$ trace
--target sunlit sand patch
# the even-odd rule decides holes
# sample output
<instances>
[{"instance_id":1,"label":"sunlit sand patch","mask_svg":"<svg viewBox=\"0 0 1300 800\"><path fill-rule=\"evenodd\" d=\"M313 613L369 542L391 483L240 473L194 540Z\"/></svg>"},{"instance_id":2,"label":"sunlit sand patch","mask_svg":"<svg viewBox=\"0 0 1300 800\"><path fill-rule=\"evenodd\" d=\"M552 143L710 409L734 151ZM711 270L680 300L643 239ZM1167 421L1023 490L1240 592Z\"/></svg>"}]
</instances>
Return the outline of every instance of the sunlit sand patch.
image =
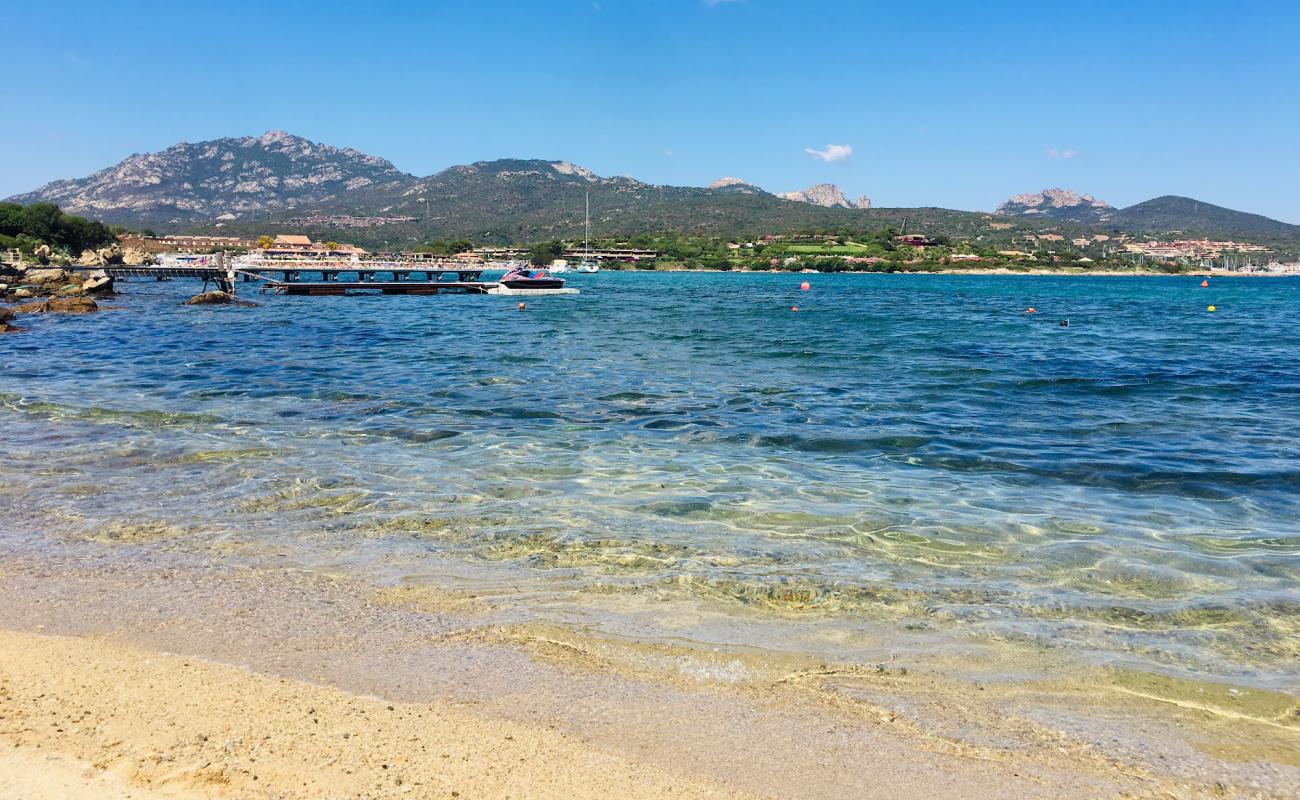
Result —
<instances>
[{"instance_id":1,"label":"sunlit sand patch","mask_svg":"<svg viewBox=\"0 0 1300 800\"><path fill-rule=\"evenodd\" d=\"M639 587L640 591L650 591L669 597L676 595L725 603L737 610L781 616L829 616L847 614L866 619L881 620L897 620L907 616L926 616L927 605L937 599L939 593L925 593L906 589L890 584L854 585L816 580L804 577L778 577L770 579L747 579L698 575L680 575L662 580L650 587ZM975 602L987 599L984 595L971 591L951 590L948 599Z\"/></svg>"},{"instance_id":2,"label":"sunlit sand patch","mask_svg":"<svg viewBox=\"0 0 1300 800\"><path fill-rule=\"evenodd\" d=\"M433 585L408 583L402 585L383 588L376 592L375 597L380 603L408 607L425 612L438 614L442 613L479 614L490 610L490 604L484 599L467 592L444 589Z\"/></svg>"},{"instance_id":3,"label":"sunlit sand patch","mask_svg":"<svg viewBox=\"0 0 1300 800\"><path fill-rule=\"evenodd\" d=\"M887 563L914 563L934 567L958 567L970 565L1007 563L1015 554L1015 548L1011 547L1006 532L974 526L954 526L946 531L938 530L924 532L879 520L857 520L849 530L853 531L843 538L847 543Z\"/></svg>"},{"instance_id":4,"label":"sunlit sand patch","mask_svg":"<svg viewBox=\"0 0 1300 800\"><path fill-rule=\"evenodd\" d=\"M1300 696L1280 692L1122 669L1110 669L1097 680L1103 686L1117 692L1208 714L1224 719L1277 728L1295 734L1294 743L1300 748Z\"/></svg>"},{"instance_id":5,"label":"sunlit sand patch","mask_svg":"<svg viewBox=\"0 0 1300 800\"><path fill-rule=\"evenodd\" d=\"M1059 586L1088 593L1095 596L1161 600L1216 595L1232 589L1231 583L1208 576L1193 575L1156 564L1130 562L1121 564L1103 561L1087 567L1077 566L1056 568L1048 566L1039 569L1044 579L1055 579Z\"/></svg>"},{"instance_id":6,"label":"sunlit sand patch","mask_svg":"<svg viewBox=\"0 0 1300 800\"><path fill-rule=\"evenodd\" d=\"M1091 744L1028 718L1007 714L1004 701L1022 696L1031 689L1037 698L1045 694L1038 684L1007 680L984 684L948 679L929 667L921 669L887 655L872 664L829 663L801 653L640 642L546 623L473 629L445 636L445 640L505 643L522 647L539 660L565 667L608 671L633 678L751 693L763 701L803 708L810 700L868 724L881 726L929 751L979 760L1006 762L1063 762L1101 774L1119 772L1151 782L1150 775L1142 768L1096 750ZM1030 651L1010 646L1012 662ZM1069 692L1059 691L1051 696L1077 701Z\"/></svg>"},{"instance_id":7,"label":"sunlit sand patch","mask_svg":"<svg viewBox=\"0 0 1300 800\"><path fill-rule=\"evenodd\" d=\"M281 455L281 451L270 448L249 447L228 449L193 451L169 460L168 462L180 465L210 463L235 462L256 459L272 459Z\"/></svg>"},{"instance_id":8,"label":"sunlit sand patch","mask_svg":"<svg viewBox=\"0 0 1300 800\"><path fill-rule=\"evenodd\" d=\"M193 533L193 529L157 521L145 520L136 521L128 520L118 520L95 528L82 536L83 540L101 543L119 543L126 544L155 542L188 536Z\"/></svg>"},{"instance_id":9,"label":"sunlit sand patch","mask_svg":"<svg viewBox=\"0 0 1300 800\"><path fill-rule=\"evenodd\" d=\"M296 479L280 491L247 499L237 506L239 511L254 513L298 511L315 511L330 515L341 515L355 513L371 507L374 501L371 492L364 489L347 490L340 486L325 486L320 481Z\"/></svg>"},{"instance_id":10,"label":"sunlit sand patch","mask_svg":"<svg viewBox=\"0 0 1300 800\"><path fill-rule=\"evenodd\" d=\"M70 497L90 497L103 494L108 491L107 487L97 484L79 483L81 484L65 484L58 486L55 490L58 494Z\"/></svg>"},{"instance_id":11,"label":"sunlit sand patch","mask_svg":"<svg viewBox=\"0 0 1300 800\"><path fill-rule=\"evenodd\" d=\"M504 537L496 540L484 550L483 557L493 560L525 562L535 567L554 568L588 567L609 571L654 572L666 569L699 555L693 548L670 543L609 538L592 540L576 538L559 533L540 532L516 537Z\"/></svg>"}]
</instances>

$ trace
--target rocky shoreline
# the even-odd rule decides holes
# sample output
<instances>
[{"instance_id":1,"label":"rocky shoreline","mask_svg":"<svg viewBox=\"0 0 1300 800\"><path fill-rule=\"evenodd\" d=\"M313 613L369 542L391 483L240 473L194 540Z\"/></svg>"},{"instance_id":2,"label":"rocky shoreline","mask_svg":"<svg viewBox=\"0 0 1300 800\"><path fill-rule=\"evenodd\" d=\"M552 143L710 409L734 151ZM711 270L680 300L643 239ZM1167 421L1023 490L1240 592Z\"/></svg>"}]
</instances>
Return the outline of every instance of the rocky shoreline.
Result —
<instances>
[{"instance_id":1,"label":"rocky shoreline","mask_svg":"<svg viewBox=\"0 0 1300 800\"><path fill-rule=\"evenodd\" d=\"M95 298L115 294L113 278L103 269L88 271L66 268L71 266L66 255L62 260L46 246L41 246L33 255L37 263L0 264L0 302L19 304L11 307L0 306L0 333L15 332L23 330L13 322L19 315L45 313L88 313L100 309ZM76 261L77 267L105 267L112 264L139 265L149 263L153 258L143 251L131 248L108 247L97 250L85 250Z\"/></svg>"},{"instance_id":2,"label":"rocky shoreline","mask_svg":"<svg viewBox=\"0 0 1300 800\"><path fill-rule=\"evenodd\" d=\"M13 307L0 306L0 333L21 331L22 327L13 323L20 315L51 313L88 313L100 309L95 297L111 296L114 292L113 280L106 272L99 270L86 274L57 267L31 267L19 265L5 268L0 273L0 300L19 303Z\"/></svg>"}]
</instances>

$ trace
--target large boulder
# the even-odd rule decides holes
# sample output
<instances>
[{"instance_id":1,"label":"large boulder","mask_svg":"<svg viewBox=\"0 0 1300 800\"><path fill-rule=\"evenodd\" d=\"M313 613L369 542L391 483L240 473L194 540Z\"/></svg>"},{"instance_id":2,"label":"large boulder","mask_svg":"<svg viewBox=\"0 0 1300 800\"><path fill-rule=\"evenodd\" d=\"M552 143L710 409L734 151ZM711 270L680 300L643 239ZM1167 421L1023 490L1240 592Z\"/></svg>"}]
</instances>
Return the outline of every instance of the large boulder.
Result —
<instances>
[{"instance_id":1,"label":"large boulder","mask_svg":"<svg viewBox=\"0 0 1300 800\"><path fill-rule=\"evenodd\" d=\"M129 266L140 266L154 263L154 257L142 248L127 247L122 251L122 264Z\"/></svg>"},{"instance_id":2,"label":"large boulder","mask_svg":"<svg viewBox=\"0 0 1300 800\"><path fill-rule=\"evenodd\" d=\"M109 276L106 272L99 270L91 273L86 278L80 287L83 292L89 294L111 294L114 290L113 278Z\"/></svg>"},{"instance_id":3,"label":"large boulder","mask_svg":"<svg viewBox=\"0 0 1300 800\"><path fill-rule=\"evenodd\" d=\"M17 313L21 314L36 313L44 313L49 311L49 302L46 300L37 300L30 302L21 304L12 309Z\"/></svg>"},{"instance_id":4,"label":"large boulder","mask_svg":"<svg viewBox=\"0 0 1300 800\"><path fill-rule=\"evenodd\" d=\"M61 268L49 268L45 269L27 269L23 276L23 284L34 287L48 287L52 289L69 283L69 273Z\"/></svg>"},{"instance_id":5,"label":"large boulder","mask_svg":"<svg viewBox=\"0 0 1300 800\"><path fill-rule=\"evenodd\" d=\"M37 262L43 264L47 263L51 257L52 251L48 245L43 244L36 247L33 252L33 255Z\"/></svg>"},{"instance_id":6,"label":"large boulder","mask_svg":"<svg viewBox=\"0 0 1300 800\"><path fill-rule=\"evenodd\" d=\"M242 307L257 307L257 303L237 299L234 295L220 291L212 291L195 295L186 301L184 305L234 305Z\"/></svg>"},{"instance_id":7,"label":"large boulder","mask_svg":"<svg viewBox=\"0 0 1300 800\"><path fill-rule=\"evenodd\" d=\"M0 324L6 323L14 319L16 315L15 311L6 307L0 307Z\"/></svg>"},{"instance_id":8,"label":"large boulder","mask_svg":"<svg viewBox=\"0 0 1300 800\"><path fill-rule=\"evenodd\" d=\"M78 263L83 266L103 266L111 264L119 264L123 262L123 251L115 245L93 250L86 250L81 253Z\"/></svg>"},{"instance_id":9,"label":"large boulder","mask_svg":"<svg viewBox=\"0 0 1300 800\"><path fill-rule=\"evenodd\" d=\"M48 301L48 311L62 313L72 313L76 314L92 312L98 310L98 306L92 298L81 296L79 297L70 297L54 298Z\"/></svg>"},{"instance_id":10,"label":"large boulder","mask_svg":"<svg viewBox=\"0 0 1300 800\"><path fill-rule=\"evenodd\" d=\"M35 296L35 293L29 289L25 288L18 288L13 291L11 295L12 299L29 299Z\"/></svg>"},{"instance_id":11,"label":"large boulder","mask_svg":"<svg viewBox=\"0 0 1300 800\"><path fill-rule=\"evenodd\" d=\"M229 304L234 302L234 296L228 293L221 291L209 291L192 296L185 304L188 305L206 305Z\"/></svg>"}]
</instances>

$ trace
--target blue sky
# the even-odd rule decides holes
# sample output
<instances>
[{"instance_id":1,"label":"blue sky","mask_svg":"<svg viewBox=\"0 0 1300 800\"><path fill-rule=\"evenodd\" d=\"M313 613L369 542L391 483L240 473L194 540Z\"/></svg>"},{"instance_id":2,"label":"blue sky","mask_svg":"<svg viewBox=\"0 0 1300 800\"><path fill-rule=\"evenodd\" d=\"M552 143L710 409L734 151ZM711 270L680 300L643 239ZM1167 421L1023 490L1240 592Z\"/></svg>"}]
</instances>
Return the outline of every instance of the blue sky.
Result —
<instances>
[{"instance_id":1,"label":"blue sky","mask_svg":"<svg viewBox=\"0 0 1300 800\"><path fill-rule=\"evenodd\" d=\"M0 197L107 166L128 155L173 144L278 129L383 156L405 171L425 175L457 163L505 157L562 159L652 182L697 185L731 174L776 192L830 181L883 205L990 209L1009 195L1061 185L1123 206L1169 192L1300 223L1300 2L1120 0L783 2L779 0L539 0L535 2L123 2L9 2L4 14L9 72L0 100L14 122L0 127Z\"/></svg>"}]
</instances>

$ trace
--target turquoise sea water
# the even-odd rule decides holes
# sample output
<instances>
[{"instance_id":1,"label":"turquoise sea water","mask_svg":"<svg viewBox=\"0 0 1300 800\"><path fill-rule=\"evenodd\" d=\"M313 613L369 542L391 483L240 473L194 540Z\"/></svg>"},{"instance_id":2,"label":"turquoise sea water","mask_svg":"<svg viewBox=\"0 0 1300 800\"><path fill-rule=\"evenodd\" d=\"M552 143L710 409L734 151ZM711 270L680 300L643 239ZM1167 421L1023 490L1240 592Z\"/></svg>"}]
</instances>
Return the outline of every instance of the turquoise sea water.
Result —
<instances>
[{"instance_id":1,"label":"turquoise sea water","mask_svg":"<svg viewBox=\"0 0 1300 800\"><path fill-rule=\"evenodd\" d=\"M622 597L706 602L744 619L805 619L1035 642L1098 659L1297 688L1300 647L1300 280L1165 278L639 274L576 276L580 297L531 298L521 314L513 297L264 298L258 309L180 307L191 284L127 282L114 310L83 317L24 318L29 332L0 337L0 542L11 548L84 547L107 559L152 559L183 550L232 561L283 551L310 563L395 578L445 571L494 576L497 601L543 617Z\"/></svg>"}]
</instances>

